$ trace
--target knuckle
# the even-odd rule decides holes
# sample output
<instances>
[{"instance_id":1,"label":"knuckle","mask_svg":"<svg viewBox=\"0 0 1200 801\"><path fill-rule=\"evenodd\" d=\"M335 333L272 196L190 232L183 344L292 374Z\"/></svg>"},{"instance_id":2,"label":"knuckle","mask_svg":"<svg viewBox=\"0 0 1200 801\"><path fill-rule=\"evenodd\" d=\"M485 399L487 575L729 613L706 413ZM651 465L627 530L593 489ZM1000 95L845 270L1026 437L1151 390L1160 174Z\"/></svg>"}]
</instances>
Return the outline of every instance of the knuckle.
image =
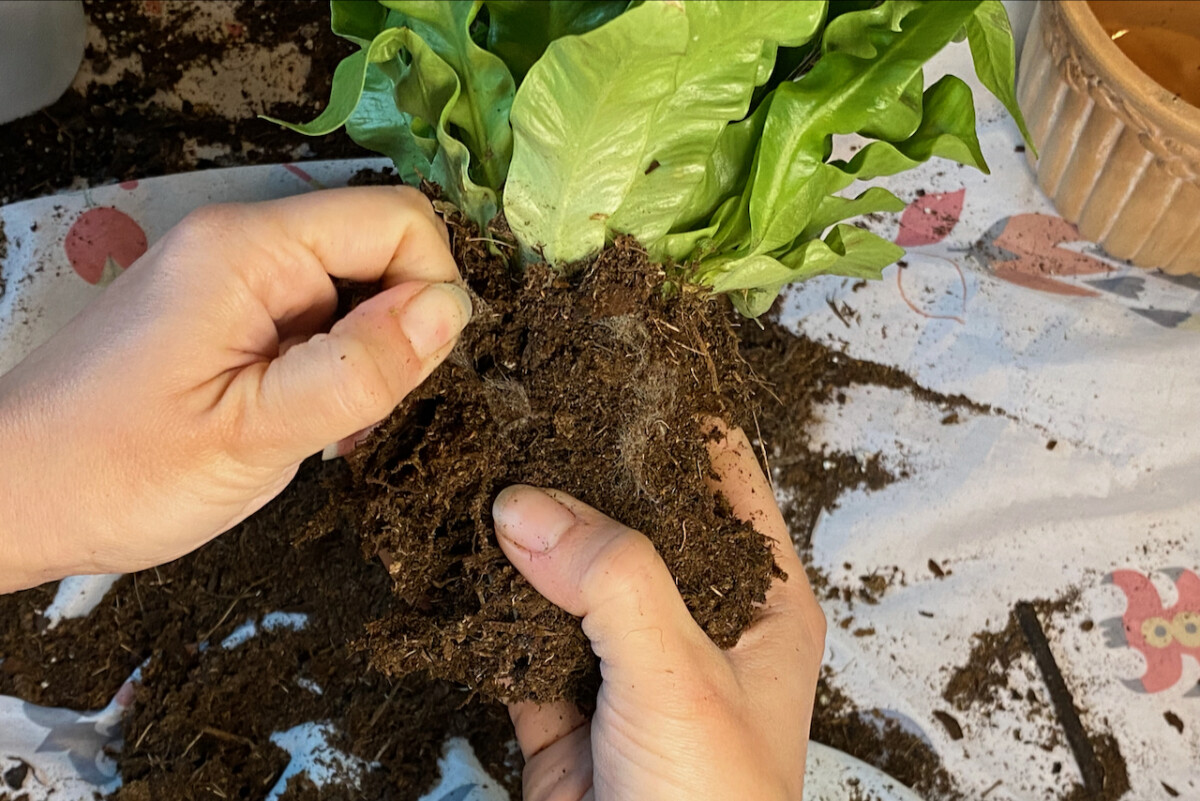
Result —
<instances>
[{"instance_id":1,"label":"knuckle","mask_svg":"<svg viewBox=\"0 0 1200 801\"><path fill-rule=\"evenodd\" d=\"M605 596L632 598L640 595L657 578L656 574L666 569L651 542L640 533L613 522L607 525L617 528L586 570L583 578L585 587L599 589Z\"/></svg>"},{"instance_id":2,"label":"knuckle","mask_svg":"<svg viewBox=\"0 0 1200 801\"><path fill-rule=\"evenodd\" d=\"M228 228L238 214L238 205L226 203L224 204L212 204L200 207L187 214L176 227L177 231L187 237L198 236L208 237L215 232Z\"/></svg>"},{"instance_id":3,"label":"knuckle","mask_svg":"<svg viewBox=\"0 0 1200 801\"><path fill-rule=\"evenodd\" d=\"M826 640L828 624L824 610L814 602L804 608L801 614L809 636L813 643L822 651Z\"/></svg>"},{"instance_id":4,"label":"knuckle","mask_svg":"<svg viewBox=\"0 0 1200 801\"><path fill-rule=\"evenodd\" d=\"M418 189L408 186L396 186L395 189L400 193L402 202L408 214L415 215L409 220L414 224L424 224L440 238L444 240L448 239L448 231L442 217L438 214L429 198Z\"/></svg>"},{"instance_id":5,"label":"knuckle","mask_svg":"<svg viewBox=\"0 0 1200 801\"><path fill-rule=\"evenodd\" d=\"M693 670L680 682L675 694L676 713L685 719L710 721L718 726L725 727L732 724L731 717L736 705L731 699L729 688L715 678L710 670L707 675Z\"/></svg>"},{"instance_id":6,"label":"knuckle","mask_svg":"<svg viewBox=\"0 0 1200 801\"><path fill-rule=\"evenodd\" d=\"M417 188L405 185L399 185L392 188L400 199L403 205L411 212L417 212L424 216L433 215L433 207L431 201Z\"/></svg>"},{"instance_id":7,"label":"knuckle","mask_svg":"<svg viewBox=\"0 0 1200 801\"><path fill-rule=\"evenodd\" d=\"M390 412L396 403L383 367L368 347L354 339L341 340L334 344L334 340L325 338L326 357L331 363L329 374L339 376L333 387L333 397L337 405L336 413L348 420L360 422L364 425L380 420Z\"/></svg>"}]
</instances>

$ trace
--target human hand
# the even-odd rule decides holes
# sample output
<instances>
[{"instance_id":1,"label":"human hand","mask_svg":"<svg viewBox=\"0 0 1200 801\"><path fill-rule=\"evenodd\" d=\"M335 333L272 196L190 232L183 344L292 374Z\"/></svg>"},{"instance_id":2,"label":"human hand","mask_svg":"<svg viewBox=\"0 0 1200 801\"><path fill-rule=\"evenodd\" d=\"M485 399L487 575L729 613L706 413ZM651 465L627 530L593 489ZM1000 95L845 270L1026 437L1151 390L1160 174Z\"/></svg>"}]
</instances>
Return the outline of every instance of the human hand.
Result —
<instances>
[{"instance_id":1,"label":"human hand","mask_svg":"<svg viewBox=\"0 0 1200 801\"><path fill-rule=\"evenodd\" d=\"M410 188L376 187L319 192L267 203L206 207L187 216L68 325L0 380L0 593L76 573L130 572L178 558L249 516L287 485L304 458L381 420L448 355L472 313L442 223L422 194ZM382 290L323 333L336 306L335 277L365 282L382 281Z\"/></svg>"},{"instance_id":2,"label":"human hand","mask_svg":"<svg viewBox=\"0 0 1200 801\"><path fill-rule=\"evenodd\" d=\"M512 563L549 600L578 617L601 663L602 684L591 721L568 703L539 706L528 702L509 705L517 737L526 760L523 779L525 801L661 801L683 799L800 801L808 737L826 625L767 482L742 431L736 430L709 446L712 465L719 478L713 489L728 498L734 512L772 540L778 563L789 579L773 584L755 622L732 650L720 651L692 619L666 567L649 540L563 493L520 486L504 490L493 505L499 543Z\"/></svg>"}]
</instances>

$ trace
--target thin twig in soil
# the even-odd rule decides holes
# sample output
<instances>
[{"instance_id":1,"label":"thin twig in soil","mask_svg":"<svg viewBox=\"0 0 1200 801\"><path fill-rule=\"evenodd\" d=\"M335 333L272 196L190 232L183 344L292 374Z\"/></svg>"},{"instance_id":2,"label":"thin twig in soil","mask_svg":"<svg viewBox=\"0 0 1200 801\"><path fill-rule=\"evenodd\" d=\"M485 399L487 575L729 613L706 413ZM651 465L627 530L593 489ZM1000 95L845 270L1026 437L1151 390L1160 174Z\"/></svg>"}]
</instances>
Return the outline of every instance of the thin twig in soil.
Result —
<instances>
[{"instance_id":1,"label":"thin twig in soil","mask_svg":"<svg viewBox=\"0 0 1200 801\"><path fill-rule=\"evenodd\" d=\"M151 721L143 731L135 743L133 749L135 751L139 749L145 738L158 722L158 719L152 719Z\"/></svg>"},{"instance_id":2,"label":"thin twig in soil","mask_svg":"<svg viewBox=\"0 0 1200 801\"><path fill-rule=\"evenodd\" d=\"M773 493L777 492L770 463L764 441L762 436L756 411L752 411L752 417L755 425L756 435L759 444L766 476Z\"/></svg>"},{"instance_id":3,"label":"thin twig in soil","mask_svg":"<svg viewBox=\"0 0 1200 801\"><path fill-rule=\"evenodd\" d=\"M218 739L246 746L252 749L256 749L256 744L251 739L209 726L205 726L201 731L201 735L207 734Z\"/></svg>"},{"instance_id":4,"label":"thin twig in soil","mask_svg":"<svg viewBox=\"0 0 1200 801\"><path fill-rule=\"evenodd\" d=\"M657 318L654 318L650 321L657 325L666 328L676 333L682 333L682 331L677 327Z\"/></svg>"},{"instance_id":5,"label":"thin twig in soil","mask_svg":"<svg viewBox=\"0 0 1200 801\"><path fill-rule=\"evenodd\" d=\"M377 752L372 762L379 762L385 752L392 744L394 739L394 735L391 735L384 743Z\"/></svg>"},{"instance_id":6,"label":"thin twig in soil","mask_svg":"<svg viewBox=\"0 0 1200 801\"><path fill-rule=\"evenodd\" d=\"M491 244L512 249L516 249L514 245L488 237L472 237L464 239L467 242L487 242Z\"/></svg>"},{"instance_id":7,"label":"thin twig in soil","mask_svg":"<svg viewBox=\"0 0 1200 801\"><path fill-rule=\"evenodd\" d=\"M985 799L990 793L1002 785L1002 780L997 780L981 794L981 799Z\"/></svg>"},{"instance_id":8,"label":"thin twig in soil","mask_svg":"<svg viewBox=\"0 0 1200 801\"><path fill-rule=\"evenodd\" d=\"M689 346L681 342L676 341L677 342L672 343L683 349L697 356L704 357L706 354L699 350L695 348Z\"/></svg>"},{"instance_id":9,"label":"thin twig in soil","mask_svg":"<svg viewBox=\"0 0 1200 801\"><path fill-rule=\"evenodd\" d=\"M693 336L695 342L699 345L708 368L712 383L712 387L715 394L720 394L720 382L718 372L715 363L712 358L707 344L704 339L693 326L688 332Z\"/></svg>"},{"instance_id":10,"label":"thin twig in soil","mask_svg":"<svg viewBox=\"0 0 1200 801\"><path fill-rule=\"evenodd\" d=\"M380 718L390 705L396 693L399 689L401 685L396 685L387 696L382 704L378 708L372 716L368 724L368 732L372 730Z\"/></svg>"},{"instance_id":11,"label":"thin twig in soil","mask_svg":"<svg viewBox=\"0 0 1200 801\"><path fill-rule=\"evenodd\" d=\"M1074 704L1073 697L1050 649L1048 639L1032 604L1023 601L1016 604L1015 615L1048 690L1053 707L1066 735L1067 740L1081 773L1084 788L1090 797L1098 797L1104 787L1104 773Z\"/></svg>"},{"instance_id":12,"label":"thin twig in soil","mask_svg":"<svg viewBox=\"0 0 1200 801\"><path fill-rule=\"evenodd\" d=\"M180 761L181 760L186 757L186 756L198 741L203 737L204 733L203 731L200 731L187 746L184 751L180 757Z\"/></svg>"},{"instance_id":13,"label":"thin twig in soil","mask_svg":"<svg viewBox=\"0 0 1200 801\"><path fill-rule=\"evenodd\" d=\"M272 578L268 576L259 579L245 586L237 595L220 593L209 593L213 598L222 599L234 599L241 600L251 596L253 590L261 586Z\"/></svg>"},{"instance_id":14,"label":"thin twig in soil","mask_svg":"<svg viewBox=\"0 0 1200 801\"><path fill-rule=\"evenodd\" d=\"M845 317L842 312L838 307L835 301L831 298L826 298L826 302L828 306L834 314L845 327L850 328L850 324Z\"/></svg>"},{"instance_id":15,"label":"thin twig in soil","mask_svg":"<svg viewBox=\"0 0 1200 801\"><path fill-rule=\"evenodd\" d=\"M243 596L235 598L215 625L211 628L199 640L199 642L206 642L212 634L219 628L232 613L237 604L242 600Z\"/></svg>"}]
</instances>

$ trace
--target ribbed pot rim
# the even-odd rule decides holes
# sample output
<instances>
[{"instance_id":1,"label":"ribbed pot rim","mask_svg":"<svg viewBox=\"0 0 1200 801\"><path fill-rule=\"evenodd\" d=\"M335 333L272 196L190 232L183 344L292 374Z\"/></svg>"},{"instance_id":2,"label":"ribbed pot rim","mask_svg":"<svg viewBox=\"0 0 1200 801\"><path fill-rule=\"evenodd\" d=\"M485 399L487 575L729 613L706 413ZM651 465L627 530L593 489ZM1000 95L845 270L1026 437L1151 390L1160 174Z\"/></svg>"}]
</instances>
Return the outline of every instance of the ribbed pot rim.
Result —
<instances>
[{"instance_id":1,"label":"ribbed pot rim","mask_svg":"<svg viewBox=\"0 0 1200 801\"><path fill-rule=\"evenodd\" d=\"M1056 12L1068 34L1076 40L1096 77L1110 86L1125 102L1178 139L1200 145L1200 109L1179 98L1148 75L1117 46L1105 31L1086 0L1042 0L1043 5Z\"/></svg>"}]
</instances>

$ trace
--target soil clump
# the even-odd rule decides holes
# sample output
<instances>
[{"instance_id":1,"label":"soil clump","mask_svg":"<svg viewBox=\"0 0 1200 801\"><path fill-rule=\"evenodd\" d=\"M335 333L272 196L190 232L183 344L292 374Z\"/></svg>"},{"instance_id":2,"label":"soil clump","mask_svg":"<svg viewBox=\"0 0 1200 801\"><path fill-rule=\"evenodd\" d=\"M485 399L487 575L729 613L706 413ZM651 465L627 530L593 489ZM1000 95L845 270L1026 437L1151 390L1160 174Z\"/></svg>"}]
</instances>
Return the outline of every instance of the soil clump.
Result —
<instances>
[{"instance_id":1,"label":"soil clump","mask_svg":"<svg viewBox=\"0 0 1200 801\"><path fill-rule=\"evenodd\" d=\"M536 264L519 273L504 256L512 247L501 229L483 237L451 219L454 253L475 298L476 314L450 358L348 457L352 480L335 492L335 507L363 537L366 553L392 553L391 573L402 608L369 626L373 665L393 676L424 670L494 697L548 701L566 698L588 707L599 686L598 664L576 620L547 602L511 567L494 539L490 508L496 494L506 486L523 483L563 490L651 538L668 566L692 615L719 646L730 647L749 624L777 569L763 537L731 514L726 503L710 492L705 420L716 417L747 427L757 378L739 354L738 321L725 298L674 283L633 240L620 240L567 278Z\"/></svg>"}]
</instances>

